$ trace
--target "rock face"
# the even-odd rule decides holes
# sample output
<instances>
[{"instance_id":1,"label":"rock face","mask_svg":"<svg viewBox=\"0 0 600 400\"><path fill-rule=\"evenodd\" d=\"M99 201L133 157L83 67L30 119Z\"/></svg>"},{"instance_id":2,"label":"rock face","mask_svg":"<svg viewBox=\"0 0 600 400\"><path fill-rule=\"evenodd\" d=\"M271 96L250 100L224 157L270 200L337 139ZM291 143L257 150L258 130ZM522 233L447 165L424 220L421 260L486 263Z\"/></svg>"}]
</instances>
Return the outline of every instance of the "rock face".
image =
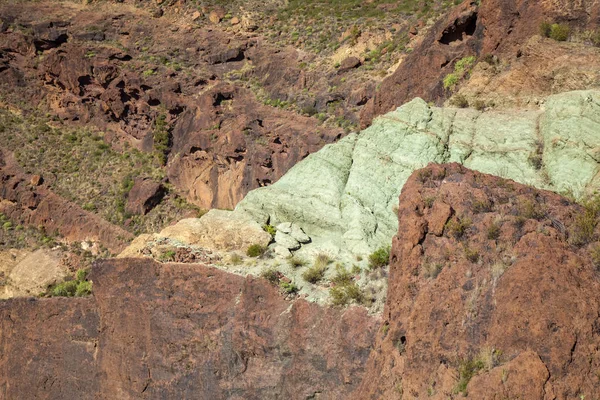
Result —
<instances>
[{"instance_id":1,"label":"rock face","mask_svg":"<svg viewBox=\"0 0 600 400\"><path fill-rule=\"evenodd\" d=\"M544 1L532 2L524 0L494 0L483 2L478 6L479 2L467 1L439 20L414 50L403 62L394 73L383 81L381 88L361 111L361 124L364 128L369 125L375 116L384 114L414 97L420 97L430 101L440 101L447 96L442 83L444 76L453 72L455 62L463 57L471 55L481 56L494 54L512 61L521 55L520 47L531 37L539 33L539 26L542 21L554 21L568 23L573 30L592 30L598 27L599 4L595 2L561 1L560 2ZM571 67L571 62L567 58L561 65L568 71ZM562 90L582 89L591 87L584 84L577 87L566 87ZM561 84L553 75L546 74L545 79ZM593 70L598 61L597 56L588 69ZM556 90L546 90L544 94L556 93ZM554 64L561 59L552 57ZM553 69L548 67L547 73ZM560 56L566 55L563 51Z\"/></svg>"},{"instance_id":2,"label":"rock face","mask_svg":"<svg viewBox=\"0 0 600 400\"><path fill-rule=\"evenodd\" d=\"M232 275L196 264L159 264L148 260L122 259L101 262L93 268L94 297L84 299L14 299L0 303L0 340L3 350L0 356L0 396L7 399L36 397L97 399L102 398L136 399L157 398L242 399L309 398L316 395L325 399L349 398L358 385L378 326L377 318L369 317L363 308L357 307L344 310L320 307L302 300L287 302L266 280Z\"/></svg>"},{"instance_id":3,"label":"rock face","mask_svg":"<svg viewBox=\"0 0 600 400\"><path fill-rule=\"evenodd\" d=\"M274 225L284 222L294 222L306 231L315 246L335 253L341 249L364 255L389 242L396 230L396 199L403 184L413 171L430 163L458 162L469 168L513 179L519 182L560 192L570 192L578 196L595 191L600 185L597 175L599 170L596 153L600 140L596 133L600 130L600 91L579 91L548 97L544 108L533 111L481 112L475 110L430 107L422 99L417 99L376 120L371 127L357 135L352 134L306 158L273 185L251 191L233 212L242 215L249 212L257 221L269 221Z\"/></svg>"},{"instance_id":4,"label":"rock face","mask_svg":"<svg viewBox=\"0 0 600 400\"><path fill-rule=\"evenodd\" d=\"M137 179L135 182L130 192L129 191L126 207L126 211L133 214L141 215L145 214L157 205L161 200L165 193L165 190L162 184L153 181L149 179Z\"/></svg>"},{"instance_id":5,"label":"rock face","mask_svg":"<svg viewBox=\"0 0 600 400\"><path fill-rule=\"evenodd\" d=\"M590 252L596 244L577 247L570 244L584 210L558 195L467 170L458 165L433 166L414 174L405 185L400 198L398 233L393 240L387 303L383 314L385 319L369 362L368 371L356 396L361 399L424 398L443 399L460 397L459 391L468 393L468 398L481 399L517 398L536 399L565 399L583 396L593 398L600 394L600 382L595 373L600 361L597 349L600 344L597 328L600 305L598 272ZM443 232L430 229L431 222L440 218L449 220ZM463 221L463 229L458 228L457 221ZM451 216L443 210L450 207ZM588 238L594 241L598 232Z\"/></svg>"}]
</instances>

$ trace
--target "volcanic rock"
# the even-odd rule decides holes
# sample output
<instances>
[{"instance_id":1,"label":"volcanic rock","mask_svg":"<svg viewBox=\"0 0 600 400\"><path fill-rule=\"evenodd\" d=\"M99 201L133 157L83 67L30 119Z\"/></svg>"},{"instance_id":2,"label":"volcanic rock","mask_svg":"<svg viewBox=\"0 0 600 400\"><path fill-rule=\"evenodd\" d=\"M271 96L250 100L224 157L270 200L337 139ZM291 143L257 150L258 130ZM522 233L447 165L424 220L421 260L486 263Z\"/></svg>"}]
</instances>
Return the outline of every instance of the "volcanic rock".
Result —
<instances>
[{"instance_id":1,"label":"volcanic rock","mask_svg":"<svg viewBox=\"0 0 600 400\"><path fill-rule=\"evenodd\" d=\"M128 194L126 207L126 211L131 214L144 215L160 203L165 193L165 190L161 183L155 182L149 179L136 179L136 180L132 188Z\"/></svg>"}]
</instances>

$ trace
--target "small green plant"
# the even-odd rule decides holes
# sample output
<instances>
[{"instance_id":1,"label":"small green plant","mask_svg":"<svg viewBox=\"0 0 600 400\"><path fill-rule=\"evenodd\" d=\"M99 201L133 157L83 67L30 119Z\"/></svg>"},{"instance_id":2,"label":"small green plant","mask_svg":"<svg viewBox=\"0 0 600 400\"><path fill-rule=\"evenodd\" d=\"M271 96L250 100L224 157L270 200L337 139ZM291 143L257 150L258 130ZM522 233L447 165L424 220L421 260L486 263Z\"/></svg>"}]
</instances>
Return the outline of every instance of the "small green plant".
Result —
<instances>
[{"instance_id":1,"label":"small green plant","mask_svg":"<svg viewBox=\"0 0 600 400\"><path fill-rule=\"evenodd\" d=\"M160 261L167 262L174 261L176 253L176 251L172 250L168 250L160 255Z\"/></svg>"},{"instance_id":2,"label":"small green plant","mask_svg":"<svg viewBox=\"0 0 600 400\"><path fill-rule=\"evenodd\" d=\"M390 252L390 246L386 246L380 248L374 252L369 256L369 266L371 270L384 267L389 264Z\"/></svg>"},{"instance_id":3,"label":"small green plant","mask_svg":"<svg viewBox=\"0 0 600 400\"><path fill-rule=\"evenodd\" d=\"M266 247L259 244L254 244L250 246L249 246L246 252L246 255L250 257L258 257L264 255L267 249Z\"/></svg>"},{"instance_id":4,"label":"small green plant","mask_svg":"<svg viewBox=\"0 0 600 400\"><path fill-rule=\"evenodd\" d=\"M564 24L552 24L551 27L549 37L557 41L565 41L569 38L570 34L570 28L568 25Z\"/></svg>"},{"instance_id":5,"label":"small green plant","mask_svg":"<svg viewBox=\"0 0 600 400\"><path fill-rule=\"evenodd\" d=\"M452 73L449 74L444 77L443 82L444 89L449 90L453 90L457 84L459 79L459 78L456 74Z\"/></svg>"},{"instance_id":6,"label":"small green plant","mask_svg":"<svg viewBox=\"0 0 600 400\"><path fill-rule=\"evenodd\" d=\"M353 301L359 304L363 302L363 296L362 292L359 287L356 283L352 282L352 283L344 285L336 286L330 288L329 293L332 300L332 304L335 306L340 306L345 305Z\"/></svg>"},{"instance_id":7,"label":"small green plant","mask_svg":"<svg viewBox=\"0 0 600 400\"><path fill-rule=\"evenodd\" d=\"M51 288L47 293L43 293L44 296L48 295L54 297L81 297L89 295L92 293L92 282L87 279L89 270L85 269L79 269L76 273L74 279L68 280L58 284Z\"/></svg>"},{"instance_id":8,"label":"small green plant","mask_svg":"<svg viewBox=\"0 0 600 400\"><path fill-rule=\"evenodd\" d=\"M433 205L435 201L435 197L427 197L423 199L424 203L427 208L431 208Z\"/></svg>"},{"instance_id":9,"label":"small green plant","mask_svg":"<svg viewBox=\"0 0 600 400\"><path fill-rule=\"evenodd\" d=\"M474 64L476 60L476 56L468 56L463 58L456 62L455 67L455 72L458 73L462 73L470 69Z\"/></svg>"},{"instance_id":10,"label":"small green plant","mask_svg":"<svg viewBox=\"0 0 600 400\"><path fill-rule=\"evenodd\" d=\"M238 265L242 263L243 261L242 257L238 254L237 253L233 253L230 257L230 262L234 265Z\"/></svg>"},{"instance_id":11,"label":"small green plant","mask_svg":"<svg viewBox=\"0 0 600 400\"><path fill-rule=\"evenodd\" d=\"M262 227L263 230L268 233L273 237L275 236L276 232L277 231L275 227L269 224L264 224Z\"/></svg>"},{"instance_id":12,"label":"small green plant","mask_svg":"<svg viewBox=\"0 0 600 400\"><path fill-rule=\"evenodd\" d=\"M157 72L153 69L146 69L148 70L144 70L142 74L145 78L149 77L155 74Z\"/></svg>"},{"instance_id":13,"label":"small green plant","mask_svg":"<svg viewBox=\"0 0 600 400\"><path fill-rule=\"evenodd\" d=\"M289 294L293 294L298 292L299 288L292 282L285 282L281 281L279 285L279 286L284 293Z\"/></svg>"},{"instance_id":14,"label":"small green plant","mask_svg":"<svg viewBox=\"0 0 600 400\"><path fill-rule=\"evenodd\" d=\"M457 239L462 239L465 235L471 226L472 222L468 217L461 217L457 216L449 220L446 224L446 230L449 234Z\"/></svg>"},{"instance_id":15,"label":"small green plant","mask_svg":"<svg viewBox=\"0 0 600 400\"><path fill-rule=\"evenodd\" d=\"M476 359L466 359L460 361L458 367L459 376L459 380L454 390L456 394L465 392L470 381L477 373L485 367L483 361Z\"/></svg>"}]
</instances>

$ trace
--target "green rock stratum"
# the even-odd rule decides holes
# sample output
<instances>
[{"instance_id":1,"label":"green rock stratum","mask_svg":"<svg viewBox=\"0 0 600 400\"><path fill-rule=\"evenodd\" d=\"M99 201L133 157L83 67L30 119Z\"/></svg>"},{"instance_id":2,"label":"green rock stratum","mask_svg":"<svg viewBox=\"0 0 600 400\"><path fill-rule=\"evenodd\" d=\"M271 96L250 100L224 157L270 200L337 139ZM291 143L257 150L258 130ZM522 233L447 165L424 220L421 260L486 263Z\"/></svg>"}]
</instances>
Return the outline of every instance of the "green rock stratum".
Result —
<instances>
[{"instance_id":1,"label":"green rock stratum","mask_svg":"<svg viewBox=\"0 0 600 400\"><path fill-rule=\"evenodd\" d=\"M397 230L397 219L394 212L402 186L413 171L432 163L458 162L472 169L512 179L518 182L559 192L570 192L578 198L599 188L600 114L600 91L577 91L551 96L538 111L486 111L431 107L421 99L416 99L377 119L371 127L357 134L352 134L303 160L273 185L251 191L235 210L232 217L239 213L248 213L261 223L268 222L273 226L287 221L297 223L312 239L313 243L302 247L302 251L328 251L334 255L343 250L364 255L389 242Z\"/></svg>"}]
</instances>

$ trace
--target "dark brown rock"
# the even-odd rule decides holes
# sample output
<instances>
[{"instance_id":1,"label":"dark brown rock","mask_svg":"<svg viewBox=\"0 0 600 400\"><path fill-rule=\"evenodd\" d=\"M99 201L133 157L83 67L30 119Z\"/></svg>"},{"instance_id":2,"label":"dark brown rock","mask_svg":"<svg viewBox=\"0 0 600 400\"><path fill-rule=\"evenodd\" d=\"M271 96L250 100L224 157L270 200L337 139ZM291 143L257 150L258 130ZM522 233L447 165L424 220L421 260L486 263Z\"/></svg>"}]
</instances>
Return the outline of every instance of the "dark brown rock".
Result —
<instances>
[{"instance_id":1,"label":"dark brown rock","mask_svg":"<svg viewBox=\"0 0 600 400\"><path fill-rule=\"evenodd\" d=\"M356 57L347 57L341 62L337 72L339 73L337 74L342 74L352 69L357 68L361 65L361 64L360 60Z\"/></svg>"},{"instance_id":2,"label":"dark brown rock","mask_svg":"<svg viewBox=\"0 0 600 400\"><path fill-rule=\"evenodd\" d=\"M136 179L134 184L127 197L126 212L131 214L142 215L146 214L157 205L160 203L165 193L165 189L161 183L155 182L150 179Z\"/></svg>"}]
</instances>

